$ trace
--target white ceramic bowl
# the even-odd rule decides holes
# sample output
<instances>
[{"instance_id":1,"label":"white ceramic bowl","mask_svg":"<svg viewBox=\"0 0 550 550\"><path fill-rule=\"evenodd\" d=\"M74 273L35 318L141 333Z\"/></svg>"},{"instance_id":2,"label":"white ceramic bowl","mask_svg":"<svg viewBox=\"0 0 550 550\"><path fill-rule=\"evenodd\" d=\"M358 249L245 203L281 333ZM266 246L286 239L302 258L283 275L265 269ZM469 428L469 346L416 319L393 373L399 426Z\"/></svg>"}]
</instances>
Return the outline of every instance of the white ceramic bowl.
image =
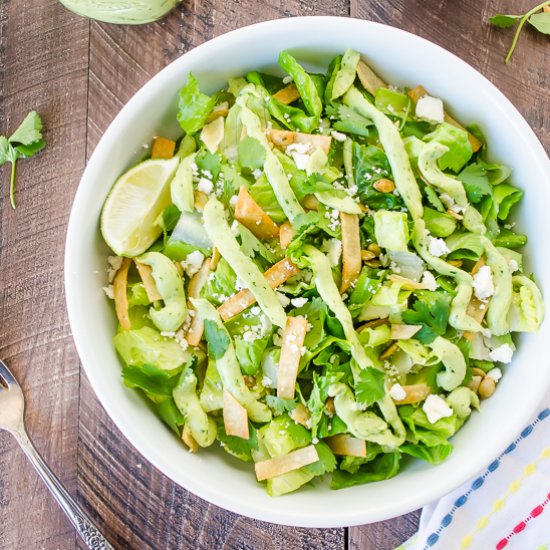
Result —
<instances>
[{"instance_id":1,"label":"white ceramic bowl","mask_svg":"<svg viewBox=\"0 0 550 550\"><path fill-rule=\"evenodd\" d=\"M256 483L252 466L233 459L221 451L208 450L192 456L143 403L139 396L122 385L120 366L111 341L117 325L111 305L101 290L106 283L105 259L108 251L99 234L98 222L103 201L115 179L141 156L144 144L157 134L175 137L181 133L175 120L178 91L192 70L207 93L218 89L230 78L258 68L275 69L278 51L287 48L311 68L325 68L330 58L350 47L362 52L388 82L411 87L421 83L434 95L443 98L453 114L465 124L478 122L488 138L491 158L505 162L514 168L513 182L526 190L518 225L530 236L527 265L533 270L546 295L550 294L550 254L546 254L550 196L550 163L541 145L519 112L488 80L454 55L423 39L395 28L359 20L329 17L308 17L273 21L242 28L209 41L177 59L146 84L119 113L99 143L83 175L71 213L66 246L65 279L69 317L78 352L96 394L120 430L145 458L177 483L210 502L237 513L272 522L309 527L336 527L379 521L414 510L456 488L494 459L526 423L550 383L547 345L550 340L550 323L546 321L537 335L522 336L519 350L496 391L453 440L455 451L445 463L436 467L417 460L391 480L331 492L327 484L304 488L293 494L271 499L260 484Z\"/></svg>"}]
</instances>

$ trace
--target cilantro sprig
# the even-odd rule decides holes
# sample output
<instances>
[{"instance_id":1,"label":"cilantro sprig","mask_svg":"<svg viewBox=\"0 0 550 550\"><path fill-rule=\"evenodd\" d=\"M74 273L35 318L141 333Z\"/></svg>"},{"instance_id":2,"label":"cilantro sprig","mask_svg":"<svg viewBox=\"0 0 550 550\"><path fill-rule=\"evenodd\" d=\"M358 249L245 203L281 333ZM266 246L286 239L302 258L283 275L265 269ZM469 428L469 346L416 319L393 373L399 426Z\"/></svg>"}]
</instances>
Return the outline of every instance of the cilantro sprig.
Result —
<instances>
[{"instance_id":1,"label":"cilantro sprig","mask_svg":"<svg viewBox=\"0 0 550 550\"><path fill-rule=\"evenodd\" d=\"M546 34L550 34L550 12L548 8L550 7L550 0L548 0L539 4L524 14L519 15L501 14L497 14L489 18L490 23L501 28L509 28L515 25L519 22L510 48L505 58L505 63L508 63L513 53L518 41L521 31L527 22L541 33Z\"/></svg>"},{"instance_id":2,"label":"cilantro sprig","mask_svg":"<svg viewBox=\"0 0 550 550\"><path fill-rule=\"evenodd\" d=\"M45 144L41 131L43 126L40 118L36 111L31 111L25 118L21 124L9 138L5 136L0 136L0 166L7 162L11 162L10 195L10 200L12 208L16 208L14 193L15 185L16 164L18 159L23 158L30 158L44 148Z\"/></svg>"},{"instance_id":3,"label":"cilantro sprig","mask_svg":"<svg viewBox=\"0 0 550 550\"><path fill-rule=\"evenodd\" d=\"M438 297L431 305L424 301L418 300L412 305L413 309L404 311L402 315L403 321L408 324L422 325L422 328L418 331L414 337L423 343L428 344L434 341L436 337L445 334L446 329L450 312L450 307L447 301Z\"/></svg>"}]
</instances>

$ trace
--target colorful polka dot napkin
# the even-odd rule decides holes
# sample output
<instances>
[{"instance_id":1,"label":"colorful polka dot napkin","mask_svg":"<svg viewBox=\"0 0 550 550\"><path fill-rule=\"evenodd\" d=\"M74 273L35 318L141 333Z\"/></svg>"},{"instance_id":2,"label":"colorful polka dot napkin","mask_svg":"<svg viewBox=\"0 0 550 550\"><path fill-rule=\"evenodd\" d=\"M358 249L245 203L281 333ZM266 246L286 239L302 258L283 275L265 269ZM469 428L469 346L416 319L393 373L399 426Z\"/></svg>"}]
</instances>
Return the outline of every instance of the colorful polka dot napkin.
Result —
<instances>
[{"instance_id":1,"label":"colorful polka dot napkin","mask_svg":"<svg viewBox=\"0 0 550 550\"><path fill-rule=\"evenodd\" d=\"M442 499L425 507L422 512L418 533L396 550L550 550L550 394L549 392L532 421L498 458L476 477Z\"/></svg>"}]
</instances>

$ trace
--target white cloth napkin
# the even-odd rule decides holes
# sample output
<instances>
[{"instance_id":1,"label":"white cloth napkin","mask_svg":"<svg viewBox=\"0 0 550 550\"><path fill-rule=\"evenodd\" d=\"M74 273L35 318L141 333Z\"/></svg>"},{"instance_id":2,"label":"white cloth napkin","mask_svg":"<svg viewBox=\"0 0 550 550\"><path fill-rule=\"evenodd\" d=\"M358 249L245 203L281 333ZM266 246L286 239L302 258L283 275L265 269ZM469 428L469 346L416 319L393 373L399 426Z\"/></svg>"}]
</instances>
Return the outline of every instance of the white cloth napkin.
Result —
<instances>
[{"instance_id":1,"label":"white cloth napkin","mask_svg":"<svg viewBox=\"0 0 550 550\"><path fill-rule=\"evenodd\" d=\"M418 533L396 550L550 550L550 391L546 396L532 421L498 458L477 476L440 500L423 508Z\"/></svg>"}]
</instances>

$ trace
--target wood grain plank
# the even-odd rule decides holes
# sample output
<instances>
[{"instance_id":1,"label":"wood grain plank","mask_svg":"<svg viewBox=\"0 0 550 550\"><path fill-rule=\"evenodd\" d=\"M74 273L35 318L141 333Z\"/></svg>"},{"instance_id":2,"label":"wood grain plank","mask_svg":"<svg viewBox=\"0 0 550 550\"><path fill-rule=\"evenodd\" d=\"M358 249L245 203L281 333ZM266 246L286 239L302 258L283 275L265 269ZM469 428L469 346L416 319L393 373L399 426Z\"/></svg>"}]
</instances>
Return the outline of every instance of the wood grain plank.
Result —
<instances>
[{"instance_id":1,"label":"wood grain plank","mask_svg":"<svg viewBox=\"0 0 550 550\"><path fill-rule=\"evenodd\" d=\"M63 254L65 229L72 196L84 165L87 75L88 23L72 16L57 3L49 0L37 0L21 9L20 3L1 0L0 5L0 105L2 133L13 130L33 107L41 114L46 127L45 136L47 148L33 160L19 161L17 179L17 211L12 210L8 200L9 167L2 168L0 203L0 356L5 358L23 386L27 400L27 428L37 447L71 493L75 491L79 373L78 362L66 316L63 289ZM0 547L8 549L45 548L72 548L75 544L75 532L12 438L7 433L0 433Z\"/></svg>"},{"instance_id":2,"label":"wood grain plank","mask_svg":"<svg viewBox=\"0 0 550 550\"><path fill-rule=\"evenodd\" d=\"M98 522L112 541L120 548L167 549L190 548L218 549L325 548L330 550L345 547L345 533L343 529L321 530L296 529L273 525L238 516L208 504L170 481L142 459L118 431L97 402L90 387L82 378L78 464L79 474L79 492L90 513L99 512ZM347 0L323 0L314 8L303 2L292 0L272 5L263 0L242 0L232 3L215 0L199 1L191 0L161 21L145 27L116 27L92 22L91 35L87 155L89 156L109 123L123 105L148 79L175 58L192 47L226 31L257 21L283 16L315 13L347 15L348 9Z\"/></svg>"},{"instance_id":3,"label":"wood grain plank","mask_svg":"<svg viewBox=\"0 0 550 550\"><path fill-rule=\"evenodd\" d=\"M512 13L526 11L532 7L530 0L514 1L496 1L462 0L459 9L456 3L437 0L390 0L386 2L378 2L374 0L351 0L350 15L391 25L424 37L442 46L468 62L493 82L512 102L525 117L538 136L546 150L550 152L550 110L548 106L548 91L550 87L550 50L547 37L528 30L522 38L509 66L504 64L504 57L512 39L512 32L494 28L486 22L489 17L497 12ZM419 511L389 521L360 527L349 528L349 547L353 549L378 550L392 549L416 532L419 516Z\"/></svg>"}]
</instances>

